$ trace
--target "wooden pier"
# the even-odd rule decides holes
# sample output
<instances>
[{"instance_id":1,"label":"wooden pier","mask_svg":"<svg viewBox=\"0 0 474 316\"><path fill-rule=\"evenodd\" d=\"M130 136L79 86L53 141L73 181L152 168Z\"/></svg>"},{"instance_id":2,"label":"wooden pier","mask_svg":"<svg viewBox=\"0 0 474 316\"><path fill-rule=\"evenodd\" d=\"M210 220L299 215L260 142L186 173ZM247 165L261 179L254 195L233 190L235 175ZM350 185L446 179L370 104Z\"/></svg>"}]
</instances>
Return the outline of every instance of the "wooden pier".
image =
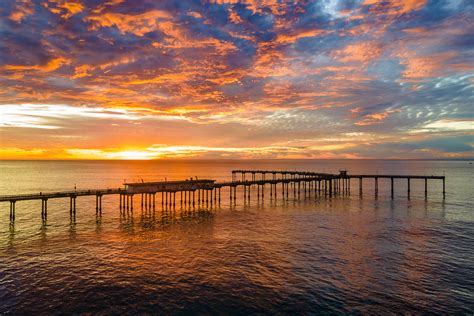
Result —
<instances>
[{"instance_id":1,"label":"wooden pier","mask_svg":"<svg viewBox=\"0 0 474 316\"><path fill-rule=\"evenodd\" d=\"M359 185L359 194L363 194L363 179L370 179L374 180L374 192L377 197L379 179L389 179L391 186L391 197L394 198L394 190L395 180L402 180L407 182L407 194L410 198L412 180L424 180L425 199L428 194L428 180L442 180L442 189L443 199L445 195L445 176L403 175L351 175L344 170L336 174L307 171L245 170L232 170L232 181L226 182L219 182L207 179L193 179L181 181L171 181L124 183L124 187L115 189L100 189L65 191L31 194L7 195L0 196L0 202L10 202L10 220L15 220L15 206L17 201L42 200L41 215L44 220L47 216L47 204L49 199L70 198L70 215L76 215L76 198L83 196L95 196L96 206L96 214L102 214L102 195L119 195L119 210L133 210L133 199L136 194L141 198L141 208L156 208L156 195L161 194L161 207L173 207L177 205L177 196L179 192L179 204L187 206L203 205L211 207L221 202L221 189L228 187L230 203L236 203L237 197L237 187L242 187L244 202L250 201L252 187L256 191L256 196L258 200L265 198L265 190L268 185L270 199L275 199L279 196L285 200L291 195L295 198L312 194L327 197L351 194L351 179L358 179ZM246 175L250 175L250 179L247 179Z\"/></svg>"}]
</instances>

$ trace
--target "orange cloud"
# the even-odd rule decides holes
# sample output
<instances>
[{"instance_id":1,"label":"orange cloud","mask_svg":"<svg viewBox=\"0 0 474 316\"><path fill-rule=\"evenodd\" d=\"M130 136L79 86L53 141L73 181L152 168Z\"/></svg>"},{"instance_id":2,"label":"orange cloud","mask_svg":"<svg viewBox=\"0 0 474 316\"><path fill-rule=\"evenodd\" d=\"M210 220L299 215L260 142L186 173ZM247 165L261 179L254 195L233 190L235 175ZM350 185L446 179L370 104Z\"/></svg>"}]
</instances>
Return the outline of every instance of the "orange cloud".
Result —
<instances>
[{"instance_id":1,"label":"orange cloud","mask_svg":"<svg viewBox=\"0 0 474 316\"><path fill-rule=\"evenodd\" d=\"M446 63L450 60L455 58L458 54L454 51L422 56L423 55L416 55L416 53L406 50L402 50L398 55L401 59L401 63L406 66L405 70L402 72L403 78L414 79L425 78L437 76L442 75L444 71L448 68Z\"/></svg>"},{"instance_id":2,"label":"orange cloud","mask_svg":"<svg viewBox=\"0 0 474 316\"><path fill-rule=\"evenodd\" d=\"M313 30L307 30L295 32L292 33L294 34L278 34L277 38L276 39L276 43L281 44L289 44L293 43L302 38L313 37L319 36L325 32L322 30L315 29Z\"/></svg>"},{"instance_id":3,"label":"orange cloud","mask_svg":"<svg viewBox=\"0 0 474 316\"><path fill-rule=\"evenodd\" d=\"M20 2L15 5L15 8L9 17L12 21L19 23L27 16L33 14L33 3L29 0L25 0L21 2Z\"/></svg>"},{"instance_id":4,"label":"orange cloud","mask_svg":"<svg viewBox=\"0 0 474 316\"><path fill-rule=\"evenodd\" d=\"M84 7L81 2L77 1L55 0L49 0L49 3L44 3L43 6L47 8L53 13L55 14L59 14L62 18L67 19L76 14L83 11ZM51 3L54 4L54 7L50 7Z\"/></svg>"},{"instance_id":5,"label":"orange cloud","mask_svg":"<svg viewBox=\"0 0 474 316\"><path fill-rule=\"evenodd\" d=\"M59 58L54 58L44 65L8 65L4 66L5 71L6 70L16 71L27 70L34 70L44 72L50 72L56 70L62 66L68 64L70 64L70 60L62 57L57 57Z\"/></svg>"},{"instance_id":6,"label":"orange cloud","mask_svg":"<svg viewBox=\"0 0 474 316\"><path fill-rule=\"evenodd\" d=\"M124 85L132 85L155 84L171 83L175 84L180 83L190 80L199 73L196 72L177 72L173 73L163 74L152 78L146 79L138 79L130 81L123 82Z\"/></svg>"},{"instance_id":7,"label":"orange cloud","mask_svg":"<svg viewBox=\"0 0 474 316\"><path fill-rule=\"evenodd\" d=\"M159 29L159 21L172 18L171 14L165 11L159 10L153 10L141 14L133 15L114 13L108 13L86 17L86 20L92 24L91 28L95 30L101 27L110 27L115 26L123 33L132 33L138 36L142 36L149 32Z\"/></svg>"},{"instance_id":8,"label":"orange cloud","mask_svg":"<svg viewBox=\"0 0 474 316\"><path fill-rule=\"evenodd\" d=\"M366 126L379 124L381 123L392 114L400 111L398 110L387 110L387 111L380 113L375 113L364 116L364 119L354 123L355 125L362 126ZM354 109L350 112L357 113L356 109Z\"/></svg>"},{"instance_id":9,"label":"orange cloud","mask_svg":"<svg viewBox=\"0 0 474 316\"><path fill-rule=\"evenodd\" d=\"M236 11L229 9L229 18L232 23L237 24L241 23L242 21L242 20Z\"/></svg>"},{"instance_id":10,"label":"orange cloud","mask_svg":"<svg viewBox=\"0 0 474 316\"><path fill-rule=\"evenodd\" d=\"M334 54L339 61L346 62L359 62L365 64L370 62L379 57L382 53L381 45L374 41L370 42L361 42L350 44L345 47L341 50L335 51Z\"/></svg>"},{"instance_id":11,"label":"orange cloud","mask_svg":"<svg viewBox=\"0 0 474 316\"><path fill-rule=\"evenodd\" d=\"M387 6L389 10L388 13L391 14L404 14L408 13L412 11L416 11L421 9L427 4L427 0L364 0L363 5L373 5L378 12L380 10Z\"/></svg>"},{"instance_id":12,"label":"orange cloud","mask_svg":"<svg viewBox=\"0 0 474 316\"><path fill-rule=\"evenodd\" d=\"M91 76L90 72L95 68L89 65L85 64L80 66L75 67L75 75L74 75L70 78L75 79L76 79L88 76Z\"/></svg>"}]
</instances>

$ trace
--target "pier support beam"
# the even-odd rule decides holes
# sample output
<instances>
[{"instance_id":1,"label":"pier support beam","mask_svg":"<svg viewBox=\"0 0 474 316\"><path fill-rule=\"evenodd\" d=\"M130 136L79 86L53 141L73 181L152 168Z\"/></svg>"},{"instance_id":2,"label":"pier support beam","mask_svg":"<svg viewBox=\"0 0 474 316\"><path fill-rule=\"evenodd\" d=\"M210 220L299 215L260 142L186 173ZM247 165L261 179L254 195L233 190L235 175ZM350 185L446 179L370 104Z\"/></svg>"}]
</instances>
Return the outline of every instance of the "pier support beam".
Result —
<instances>
[{"instance_id":1,"label":"pier support beam","mask_svg":"<svg viewBox=\"0 0 474 316\"><path fill-rule=\"evenodd\" d=\"M96 215L99 211L101 214L102 200L102 195L98 194L96 196ZM142 207L143 205L143 194L142 196Z\"/></svg>"},{"instance_id":2,"label":"pier support beam","mask_svg":"<svg viewBox=\"0 0 474 316\"><path fill-rule=\"evenodd\" d=\"M411 179L409 178L407 178L407 191L408 197L410 197L411 189Z\"/></svg>"},{"instance_id":3,"label":"pier support beam","mask_svg":"<svg viewBox=\"0 0 474 316\"><path fill-rule=\"evenodd\" d=\"M394 196L394 178L392 178L394 177L390 178L391 182L391 197L393 200Z\"/></svg>"},{"instance_id":4,"label":"pier support beam","mask_svg":"<svg viewBox=\"0 0 474 316\"><path fill-rule=\"evenodd\" d=\"M443 180L443 198L445 198L445 192L446 194L445 187L445 178L443 178L442 182Z\"/></svg>"},{"instance_id":5,"label":"pier support beam","mask_svg":"<svg viewBox=\"0 0 474 316\"><path fill-rule=\"evenodd\" d=\"M424 190L425 200L427 197L427 178L425 178L424 181Z\"/></svg>"},{"instance_id":6,"label":"pier support beam","mask_svg":"<svg viewBox=\"0 0 474 316\"><path fill-rule=\"evenodd\" d=\"M10 201L10 220L13 221L15 220L15 205L16 201Z\"/></svg>"},{"instance_id":7,"label":"pier support beam","mask_svg":"<svg viewBox=\"0 0 474 316\"><path fill-rule=\"evenodd\" d=\"M375 195L378 196L378 179L379 178L375 177Z\"/></svg>"},{"instance_id":8,"label":"pier support beam","mask_svg":"<svg viewBox=\"0 0 474 316\"><path fill-rule=\"evenodd\" d=\"M43 220L45 220L47 216L47 199L42 199L42 209L41 216Z\"/></svg>"}]
</instances>

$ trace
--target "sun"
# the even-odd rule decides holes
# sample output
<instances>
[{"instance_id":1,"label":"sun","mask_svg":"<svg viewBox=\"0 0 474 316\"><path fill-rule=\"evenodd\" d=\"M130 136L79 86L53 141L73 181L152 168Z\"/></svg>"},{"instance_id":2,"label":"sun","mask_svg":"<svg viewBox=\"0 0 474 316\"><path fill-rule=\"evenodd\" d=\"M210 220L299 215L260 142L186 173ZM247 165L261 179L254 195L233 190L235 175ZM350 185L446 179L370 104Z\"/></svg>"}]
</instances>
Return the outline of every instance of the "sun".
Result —
<instances>
[{"instance_id":1,"label":"sun","mask_svg":"<svg viewBox=\"0 0 474 316\"><path fill-rule=\"evenodd\" d=\"M109 158L112 159L137 160L149 160L155 158L156 158L156 154L151 152L146 151L134 150L129 150L125 151L121 151L108 154Z\"/></svg>"}]
</instances>

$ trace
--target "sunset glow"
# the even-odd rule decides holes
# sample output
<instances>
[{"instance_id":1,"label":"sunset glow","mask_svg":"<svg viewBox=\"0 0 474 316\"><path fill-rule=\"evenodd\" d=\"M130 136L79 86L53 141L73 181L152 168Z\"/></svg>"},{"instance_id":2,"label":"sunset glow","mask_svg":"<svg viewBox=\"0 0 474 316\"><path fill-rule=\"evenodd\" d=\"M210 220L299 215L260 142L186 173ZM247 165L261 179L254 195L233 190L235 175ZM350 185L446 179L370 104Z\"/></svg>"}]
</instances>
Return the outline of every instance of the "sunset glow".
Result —
<instances>
[{"instance_id":1,"label":"sunset glow","mask_svg":"<svg viewBox=\"0 0 474 316\"><path fill-rule=\"evenodd\" d=\"M330 0L302 2L294 1L132 1L2 0L0 18L0 154L2 159L135 159L192 158L473 158L474 130L474 52L472 40L473 6L470 1L437 1L417 0L389 1L367 0L350 1Z\"/></svg>"}]
</instances>

